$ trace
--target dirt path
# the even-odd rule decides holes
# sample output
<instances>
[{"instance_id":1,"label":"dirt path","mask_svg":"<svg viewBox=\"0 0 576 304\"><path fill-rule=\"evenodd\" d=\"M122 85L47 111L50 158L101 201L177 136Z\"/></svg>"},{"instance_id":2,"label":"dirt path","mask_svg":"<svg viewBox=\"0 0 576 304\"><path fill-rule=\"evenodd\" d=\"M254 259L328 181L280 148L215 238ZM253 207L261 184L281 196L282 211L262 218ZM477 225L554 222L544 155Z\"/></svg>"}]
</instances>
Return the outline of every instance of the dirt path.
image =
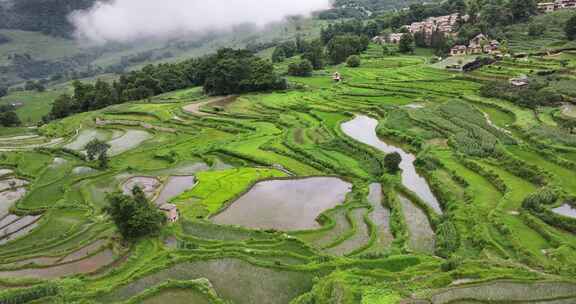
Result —
<instances>
[{"instance_id":1,"label":"dirt path","mask_svg":"<svg viewBox=\"0 0 576 304\"><path fill-rule=\"evenodd\" d=\"M191 104L184 106L183 109L186 112L190 114L201 116L211 115L210 113L202 112L201 108L208 105L217 106L225 106L235 101L238 96L232 95L228 95L230 96L218 97L210 98L204 101Z\"/></svg>"}]
</instances>

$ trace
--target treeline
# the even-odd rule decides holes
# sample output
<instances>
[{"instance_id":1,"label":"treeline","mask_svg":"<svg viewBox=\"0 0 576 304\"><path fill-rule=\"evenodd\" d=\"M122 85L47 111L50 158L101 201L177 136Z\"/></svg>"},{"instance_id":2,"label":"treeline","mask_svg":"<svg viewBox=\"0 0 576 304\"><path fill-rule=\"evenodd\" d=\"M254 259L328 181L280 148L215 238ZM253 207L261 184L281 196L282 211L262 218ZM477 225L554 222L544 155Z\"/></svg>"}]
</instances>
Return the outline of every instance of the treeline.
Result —
<instances>
[{"instance_id":1,"label":"treeline","mask_svg":"<svg viewBox=\"0 0 576 304\"><path fill-rule=\"evenodd\" d=\"M259 58L249 51L245 50L221 49L215 54L174 64L149 65L138 71L134 71L123 75L111 84L101 80L93 84L77 81L73 83L74 95L63 95L56 99L49 115L45 117L44 121L63 118L72 114L100 109L111 105L130 101L146 99L160 94L194 86L203 86L206 94L213 95L221 95L236 94L248 92L287 89L287 82L274 73L274 66L270 61Z\"/></svg>"},{"instance_id":2,"label":"treeline","mask_svg":"<svg viewBox=\"0 0 576 304\"><path fill-rule=\"evenodd\" d=\"M378 34L378 27L374 22L366 24L358 20L350 20L331 25L321 30L320 38L310 41L306 41L298 37L293 41L288 41L281 44L276 47L273 52L272 57L272 62L282 62L287 58L291 58L300 54L301 59L299 62L293 63L289 66L289 74L295 76L309 76L313 70L318 70L323 68L327 64L339 64L347 61L351 56L360 54L362 52L366 51L370 42L370 38Z\"/></svg>"}]
</instances>

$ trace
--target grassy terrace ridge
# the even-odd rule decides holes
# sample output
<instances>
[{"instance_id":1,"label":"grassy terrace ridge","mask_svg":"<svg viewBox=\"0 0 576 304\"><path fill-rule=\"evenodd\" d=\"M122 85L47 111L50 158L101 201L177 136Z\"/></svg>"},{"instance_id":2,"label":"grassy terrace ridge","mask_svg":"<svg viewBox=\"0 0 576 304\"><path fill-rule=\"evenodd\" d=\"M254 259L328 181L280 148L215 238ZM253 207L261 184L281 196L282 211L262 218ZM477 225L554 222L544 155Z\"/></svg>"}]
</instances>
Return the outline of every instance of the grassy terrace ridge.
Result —
<instances>
[{"instance_id":1,"label":"grassy terrace ridge","mask_svg":"<svg viewBox=\"0 0 576 304\"><path fill-rule=\"evenodd\" d=\"M371 45L358 68L332 66L309 77L288 77L298 88L277 92L247 94L220 99L204 96L198 87L72 116L29 131L1 130L0 145L0 202L9 201L16 190L10 189L11 177L29 182L22 197L0 219L0 303L260 303L283 304L331 303L391 304L396 303L462 303L547 302L570 303L576 301L576 219L552 211L575 200L576 192L576 144L563 137L562 121L574 119L571 106L531 110L506 101L479 96L482 80L513 76L526 69L546 70L561 67L557 58L530 57L528 62L506 60L466 75L450 72L431 64L429 51L417 50L415 54L382 56L378 45ZM134 177L154 178L161 185L151 190L152 197L171 195L169 200L180 208L180 221L166 225L158 236L142 239L129 247L121 241L114 225L102 210L107 206L106 193L119 190ZM340 126L361 114L379 120L375 131L380 141L414 155L417 175L425 179L441 206L441 212L434 210L424 198L401 183L403 178L386 170L383 151L345 134ZM288 201L296 208L313 208L317 191L335 201L320 212L314 229L283 231L259 216ZM233 225L217 225L216 219L249 193L256 209L235 215L272 226L259 230ZM108 170L80 157L85 144L96 138L112 145ZM296 187L294 181L315 180L315 189ZM193 177L194 185L179 185L175 177ZM337 71L343 75L343 83L332 83L331 74ZM576 65L576 56L566 56L570 66ZM40 216L35 222L26 222L29 216ZM38 119L30 107L30 120ZM50 146L43 145L55 139L61 140ZM288 61L276 67L284 71ZM294 216L292 223L305 220Z\"/></svg>"}]
</instances>

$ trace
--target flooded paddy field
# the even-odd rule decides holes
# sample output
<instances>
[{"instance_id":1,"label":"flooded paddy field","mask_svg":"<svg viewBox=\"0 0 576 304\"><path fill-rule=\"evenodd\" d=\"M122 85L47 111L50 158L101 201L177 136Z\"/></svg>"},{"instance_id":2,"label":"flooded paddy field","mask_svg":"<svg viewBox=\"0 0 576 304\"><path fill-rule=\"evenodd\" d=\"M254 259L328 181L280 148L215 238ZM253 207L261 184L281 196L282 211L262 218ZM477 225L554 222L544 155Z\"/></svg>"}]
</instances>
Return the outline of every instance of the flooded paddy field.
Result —
<instances>
[{"instance_id":1,"label":"flooded paddy field","mask_svg":"<svg viewBox=\"0 0 576 304\"><path fill-rule=\"evenodd\" d=\"M435 234L425 213L406 197L399 194L398 198L402 206L404 217L408 227L409 236L409 246L413 251L428 253L433 253L435 248Z\"/></svg>"},{"instance_id":2,"label":"flooded paddy field","mask_svg":"<svg viewBox=\"0 0 576 304\"><path fill-rule=\"evenodd\" d=\"M107 249L87 258L81 260L60 265L40 268L27 268L19 270L7 271L0 271L0 278L28 278L49 279L53 279L78 274L88 274L97 271L97 270L114 262L116 258L114 253L111 250Z\"/></svg>"},{"instance_id":3,"label":"flooded paddy field","mask_svg":"<svg viewBox=\"0 0 576 304\"><path fill-rule=\"evenodd\" d=\"M209 280L217 294L223 299L240 304L250 304L254 303L269 304L287 304L293 299L304 292L308 291L311 287L313 275L311 273L271 269L254 266L240 259L225 259L202 261L179 264L137 280L100 299L99 303L105 303L124 300L134 296L151 287L164 282L169 279L174 280L187 280L205 278Z\"/></svg>"},{"instance_id":4,"label":"flooded paddy field","mask_svg":"<svg viewBox=\"0 0 576 304\"><path fill-rule=\"evenodd\" d=\"M439 204L426 180L418 173L414 164L416 157L400 148L382 141L375 132L378 125L378 120L365 116L359 115L352 120L341 125L342 130L345 134L358 141L373 147L385 153L399 153L403 159L400 165L402 172L402 183L409 189L414 192L424 201L439 214L443 213Z\"/></svg>"},{"instance_id":5,"label":"flooded paddy field","mask_svg":"<svg viewBox=\"0 0 576 304\"><path fill-rule=\"evenodd\" d=\"M568 204L565 204L557 208L552 209L552 211L560 215L572 218L576 218L576 208L575 208Z\"/></svg>"},{"instance_id":6,"label":"flooded paddy field","mask_svg":"<svg viewBox=\"0 0 576 304\"><path fill-rule=\"evenodd\" d=\"M350 184L337 178L319 177L296 180L276 180L257 183L253 188L234 202L225 210L212 218L213 223L225 225L235 225L257 229L300 230L306 230L320 227L316 220L321 213L344 202L346 194L350 191Z\"/></svg>"},{"instance_id":7,"label":"flooded paddy field","mask_svg":"<svg viewBox=\"0 0 576 304\"><path fill-rule=\"evenodd\" d=\"M451 288L436 294L431 297L432 304L465 303L467 301L487 303L498 303L510 301L516 303L568 303L576 301L576 284L565 282L543 282L525 283L509 281L497 281L487 283L477 284L455 288Z\"/></svg>"},{"instance_id":8,"label":"flooded paddy field","mask_svg":"<svg viewBox=\"0 0 576 304\"><path fill-rule=\"evenodd\" d=\"M376 228L377 238L372 248L367 251L369 252L379 252L385 248L389 247L394 238L390 229L390 218L391 214L389 209L383 206L382 185L375 183L370 185L368 200L374 209L369 215L372 222L375 224Z\"/></svg>"}]
</instances>

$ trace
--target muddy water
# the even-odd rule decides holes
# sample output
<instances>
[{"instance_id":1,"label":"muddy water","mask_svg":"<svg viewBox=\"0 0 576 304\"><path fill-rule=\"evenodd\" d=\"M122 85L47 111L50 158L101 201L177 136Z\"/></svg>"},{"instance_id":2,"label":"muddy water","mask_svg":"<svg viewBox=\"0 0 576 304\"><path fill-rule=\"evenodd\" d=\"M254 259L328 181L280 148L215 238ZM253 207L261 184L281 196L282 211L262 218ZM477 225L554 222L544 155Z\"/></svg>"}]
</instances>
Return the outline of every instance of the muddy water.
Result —
<instances>
[{"instance_id":1,"label":"muddy water","mask_svg":"<svg viewBox=\"0 0 576 304\"><path fill-rule=\"evenodd\" d=\"M203 278L209 280L218 295L226 301L239 304L287 304L297 296L310 290L314 274L302 271L290 271L258 267L238 259L227 259L182 263L132 282L118 289L111 294L98 299L98 303L110 303L125 300L138 294L152 287L170 280L189 280Z\"/></svg>"},{"instance_id":2,"label":"muddy water","mask_svg":"<svg viewBox=\"0 0 576 304\"><path fill-rule=\"evenodd\" d=\"M417 252L432 253L434 252L435 244L435 234L425 213L419 208L413 204L410 200L400 194L398 197L401 204L408 229L410 237L409 238L409 248Z\"/></svg>"},{"instance_id":3,"label":"muddy water","mask_svg":"<svg viewBox=\"0 0 576 304\"><path fill-rule=\"evenodd\" d=\"M28 234L38 226L38 221L16 232L11 234L8 236L1 239L0 240L0 245L3 245L11 241L15 240Z\"/></svg>"},{"instance_id":4,"label":"muddy water","mask_svg":"<svg viewBox=\"0 0 576 304\"><path fill-rule=\"evenodd\" d=\"M345 134L358 141L371 146L387 154L397 152L403 157L400 166L402 170L402 182L408 189L414 192L425 202L438 213L441 214L442 212L438 202L425 179L417 173L414 163L416 157L412 154L406 152L400 148L381 141L375 132L378 125L378 120L366 116L360 115L350 121L341 125L342 129Z\"/></svg>"},{"instance_id":5,"label":"muddy water","mask_svg":"<svg viewBox=\"0 0 576 304\"><path fill-rule=\"evenodd\" d=\"M156 205L162 205L169 202L173 198L179 195L189 189L193 187L196 181L194 176L173 176L168 179L165 185L160 194L156 200Z\"/></svg>"},{"instance_id":6,"label":"muddy water","mask_svg":"<svg viewBox=\"0 0 576 304\"><path fill-rule=\"evenodd\" d=\"M370 233L369 228L364 219L364 216L368 210L365 208L356 209L351 211L351 217L354 222L356 226L356 230L353 236L352 236L340 244L334 247L327 249L325 252L329 254L336 255L346 255L366 246L370 239Z\"/></svg>"},{"instance_id":7,"label":"muddy water","mask_svg":"<svg viewBox=\"0 0 576 304\"><path fill-rule=\"evenodd\" d=\"M192 290L178 289L172 289L164 291L143 301L142 304L163 304L167 303L174 304L209 304L212 302L204 296L198 292Z\"/></svg>"},{"instance_id":8,"label":"muddy water","mask_svg":"<svg viewBox=\"0 0 576 304\"><path fill-rule=\"evenodd\" d=\"M26 193L26 189L24 188L19 188L13 191L8 191L0 192L0 218L4 217L4 216L8 215L9 210L12 206L15 203L23 197Z\"/></svg>"},{"instance_id":9,"label":"muddy water","mask_svg":"<svg viewBox=\"0 0 576 304\"><path fill-rule=\"evenodd\" d=\"M114 156L138 147L141 144L153 136L148 132L139 130L127 130L126 133L119 137L108 142L111 147L109 151L108 150L109 155Z\"/></svg>"},{"instance_id":10,"label":"muddy water","mask_svg":"<svg viewBox=\"0 0 576 304\"><path fill-rule=\"evenodd\" d=\"M0 177L4 177L8 175L10 175L14 173L14 171L10 169L0 169Z\"/></svg>"},{"instance_id":11,"label":"muddy water","mask_svg":"<svg viewBox=\"0 0 576 304\"><path fill-rule=\"evenodd\" d=\"M24 180L13 178L8 178L10 179L0 180L0 192L8 190L22 187L28 184L28 182Z\"/></svg>"},{"instance_id":12,"label":"muddy water","mask_svg":"<svg viewBox=\"0 0 576 304\"><path fill-rule=\"evenodd\" d=\"M548 303L575 303L576 293L576 285L566 282L540 282L526 283L507 281L495 281L482 284L452 288L449 288L432 296L431 299L433 304L461 303L465 303L466 299L470 300L470 303ZM552 299L571 298L566 302L557 302Z\"/></svg>"},{"instance_id":13,"label":"muddy water","mask_svg":"<svg viewBox=\"0 0 576 304\"><path fill-rule=\"evenodd\" d=\"M393 240L394 239L390 229L390 210L382 205L383 196L382 193L382 187L379 183L375 183L370 185L370 190L368 200L373 207L374 208L370 216L371 221L376 225L377 237L374 247L376 249L382 249L390 245Z\"/></svg>"},{"instance_id":14,"label":"muddy water","mask_svg":"<svg viewBox=\"0 0 576 304\"><path fill-rule=\"evenodd\" d=\"M114 262L114 253L110 250L105 250L89 258L75 262L46 268L33 268L10 271L0 271L0 278L34 278L47 279L56 278L78 274L86 274L94 272L99 269Z\"/></svg>"},{"instance_id":15,"label":"muddy water","mask_svg":"<svg viewBox=\"0 0 576 304\"><path fill-rule=\"evenodd\" d=\"M257 229L300 230L319 228L316 218L323 212L336 206L344 201L346 195L351 189L351 185L337 178L325 177L303 179L267 181L256 184L251 190L236 201L227 209L213 218L214 223L228 225L237 225Z\"/></svg>"},{"instance_id":16,"label":"muddy water","mask_svg":"<svg viewBox=\"0 0 576 304\"><path fill-rule=\"evenodd\" d=\"M565 204L560 207L556 208L552 210L553 212L563 216L574 218L576 218L576 209L571 206L567 204Z\"/></svg>"},{"instance_id":17,"label":"muddy water","mask_svg":"<svg viewBox=\"0 0 576 304\"><path fill-rule=\"evenodd\" d=\"M66 263L82 259L100 250L104 246L107 244L107 240L98 240L76 251L71 253L62 259L61 263Z\"/></svg>"},{"instance_id":18,"label":"muddy water","mask_svg":"<svg viewBox=\"0 0 576 304\"><path fill-rule=\"evenodd\" d=\"M110 136L109 132L101 130L93 129L86 129L79 132L79 133L73 141L65 145L64 148L71 149L71 150L80 151L84 150L86 145L91 141L95 139L99 140L104 141L108 140Z\"/></svg>"}]
</instances>

